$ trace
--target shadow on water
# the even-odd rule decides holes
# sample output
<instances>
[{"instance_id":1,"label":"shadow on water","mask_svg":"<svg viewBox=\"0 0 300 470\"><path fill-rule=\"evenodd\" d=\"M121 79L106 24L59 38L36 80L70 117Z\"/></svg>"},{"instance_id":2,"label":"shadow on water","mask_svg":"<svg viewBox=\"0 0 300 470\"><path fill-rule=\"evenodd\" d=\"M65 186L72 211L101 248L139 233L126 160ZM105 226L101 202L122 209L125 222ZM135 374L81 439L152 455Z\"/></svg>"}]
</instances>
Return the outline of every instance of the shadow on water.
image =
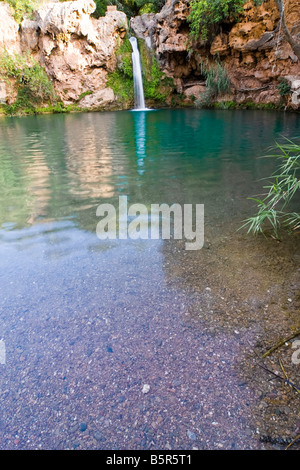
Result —
<instances>
[{"instance_id":1,"label":"shadow on water","mask_svg":"<svg viewBox=\"0 0 300 470\"><path fill-rule=\"evenodd\" d=\"M1 364L1 389L7 391L0 398L2 421L0 435L2 448L165 449L261 448L255 428L264 426L256 414L261 393L244 378L242 366L247 354L267 330L272 337L279 323L288 330L294 320L293 311L282 320L279 306L296 297L288 288L297 282L297 236L282 245L270 239L253 240L236 231L242 220L251 213L252 203L246 198L261 191L261 178L270 175L275 162L260 158L282 135L292 138L300 134L298 116L291 114L239 111L157 110L153 112L109 112L2 119L0 130L0 216L1 300L0 335L6 344L6 365ZM158 203L205 204L205 247L197 252L186 252L182 241L144 240L98 240L96 234L96 208L105 201L117 206L119 195L127 195L129 203L153 204ZM143 393L145 384L150 386L149 393Z\"/></svg>"}]
</instances>

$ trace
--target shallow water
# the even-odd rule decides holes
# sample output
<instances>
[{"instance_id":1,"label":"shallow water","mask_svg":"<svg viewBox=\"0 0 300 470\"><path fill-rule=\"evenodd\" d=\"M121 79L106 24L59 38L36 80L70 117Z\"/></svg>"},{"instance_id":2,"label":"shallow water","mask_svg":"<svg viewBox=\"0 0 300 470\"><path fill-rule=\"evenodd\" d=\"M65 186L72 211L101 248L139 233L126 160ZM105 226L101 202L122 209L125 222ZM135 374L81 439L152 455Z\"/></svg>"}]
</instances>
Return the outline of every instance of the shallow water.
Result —
<instances>
[{"instance_id":1,"label":"shallow water","mask_svg":"<svg viewBox=\"0 0 300 470\"><path fill-rule=\"evenodd\" d=\"M244 218L252 215L253 205L247 198L262 191L261 178L268 176L275 168L273 159L259 159L283 136L293 138L300 134L299 115L293 114L247 111L157 110L149 112L118 112L7 118L0 120L0 227L0 308L0 336L5 344L5 363L0 365L0 448L41 449L253 449L261 447L250 420L257 400L256 390L246 383L239 368L248 346L257 340L258 329L242 314L245 302L255 316L256 294L263 303L267 291L273 295L281 279L271 270L260 266L260 258L265 261L273 247L246 241L236 231ZM153 204L158 203L205 204L205 247L197 252L187 252L180 240L99 240L96 235L98 205L102 203L117 205L120 195L127 195L129 203ZM245 282L245 268L252 278L251 289ZM295 250L293 245L288 254L294 259ZM147 393L142 393L145 385L151 386Z\"/></svg>"}]
</instances>

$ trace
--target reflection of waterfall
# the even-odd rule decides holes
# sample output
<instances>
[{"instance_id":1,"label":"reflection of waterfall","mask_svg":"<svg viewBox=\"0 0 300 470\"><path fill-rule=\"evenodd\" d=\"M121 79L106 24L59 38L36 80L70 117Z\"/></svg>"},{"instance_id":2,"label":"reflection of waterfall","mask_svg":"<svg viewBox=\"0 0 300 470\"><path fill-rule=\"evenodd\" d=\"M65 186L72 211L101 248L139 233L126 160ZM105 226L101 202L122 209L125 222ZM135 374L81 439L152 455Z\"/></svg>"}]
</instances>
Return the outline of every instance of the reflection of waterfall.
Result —
<instances>
[{"instance_id":1,"label":"reflection of waterfall","mask_svg":"<svg viewBox=\"0 0 300 470\"><path fill-rule=\"evenodd\" d=\"M130 40L133 52L132 53L133 70L134 86L134 91L135 109L145 109L145 105L142 75L140 57L136 38L131 36Z\"/></svg>"},{"instance_id":2,"label":"reflection of waterfall","mask_svg":"<svg viewBox=\"0 0 300 470\"><path fill-rule=\"evenodd\" d=\"M144 160L146 156L146 113L143 112L139 113L134 113L135 142L137 161L137 167L138 165L137 171L139 175L143 175L145 171L144 166Z\"/></svg>"}]
</instances>

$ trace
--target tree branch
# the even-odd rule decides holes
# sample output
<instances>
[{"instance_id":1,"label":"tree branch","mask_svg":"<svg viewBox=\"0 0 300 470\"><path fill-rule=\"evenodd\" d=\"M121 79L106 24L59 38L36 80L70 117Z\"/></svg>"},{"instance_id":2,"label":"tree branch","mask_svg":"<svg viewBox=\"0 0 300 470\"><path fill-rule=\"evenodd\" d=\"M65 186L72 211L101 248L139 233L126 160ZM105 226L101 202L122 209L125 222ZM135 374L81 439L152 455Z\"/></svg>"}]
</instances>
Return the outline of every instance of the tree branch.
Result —
<instances>
[{"instance_id":1,"label":"tree branch","mask_svg":"<svg viewBox=\"0 0 300 470\"><path fill-rule=\"evenodd\" d=\"M300 62L300 42L295 41L290 32L287 26L285 18L285 0L277 0L278 5L281 16L282 26L283 31L286 38L286 39L292 48L293 51L297 57Z\"/></svg>"}]
</instances>

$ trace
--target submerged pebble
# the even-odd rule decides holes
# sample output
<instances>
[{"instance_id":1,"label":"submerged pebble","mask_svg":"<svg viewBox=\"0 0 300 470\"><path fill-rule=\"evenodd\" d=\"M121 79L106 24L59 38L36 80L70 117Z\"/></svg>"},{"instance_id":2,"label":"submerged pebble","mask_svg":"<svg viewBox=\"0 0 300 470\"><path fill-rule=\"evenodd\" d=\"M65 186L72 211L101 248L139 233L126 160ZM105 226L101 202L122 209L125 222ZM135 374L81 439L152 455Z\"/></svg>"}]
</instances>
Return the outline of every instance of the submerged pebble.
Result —
<instances>
[{"instance_id":1,"label":"submerged pebble","mask_svg":"<svg viewBox=\"0 0 300 470\"><path fill-rule=\"evenodd\" d=\"M148 384L144 384L142 389L142 393L145 394L147 394L150 390L150 385Z\"/></svg>"}]
</instances>

